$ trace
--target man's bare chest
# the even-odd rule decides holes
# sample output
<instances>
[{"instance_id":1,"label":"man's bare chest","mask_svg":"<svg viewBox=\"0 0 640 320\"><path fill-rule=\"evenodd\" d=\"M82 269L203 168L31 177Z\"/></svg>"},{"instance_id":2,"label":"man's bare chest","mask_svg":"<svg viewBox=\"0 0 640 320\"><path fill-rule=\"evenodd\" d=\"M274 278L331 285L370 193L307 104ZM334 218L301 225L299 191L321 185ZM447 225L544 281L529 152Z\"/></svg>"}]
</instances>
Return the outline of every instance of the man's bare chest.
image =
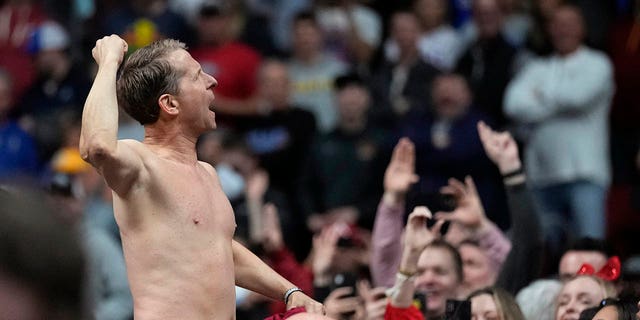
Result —
<instances>
[{"instance_id":1,"label":"man's bare chest","mask_svg":"<svg viewBox=\"0 0 640 320\"><path fill-rule=\"evenodd\" d=\"M158 198L158 203L167 208L166 212L167 218L171 223L175 223L177 227L191 227L195 230L212 231L221 229L231 236L235 228L235 221L232 208L218 181L205 171L181 170L166 170L155 176L157 188L152 196Z\"/></svg>"}]
</instances>

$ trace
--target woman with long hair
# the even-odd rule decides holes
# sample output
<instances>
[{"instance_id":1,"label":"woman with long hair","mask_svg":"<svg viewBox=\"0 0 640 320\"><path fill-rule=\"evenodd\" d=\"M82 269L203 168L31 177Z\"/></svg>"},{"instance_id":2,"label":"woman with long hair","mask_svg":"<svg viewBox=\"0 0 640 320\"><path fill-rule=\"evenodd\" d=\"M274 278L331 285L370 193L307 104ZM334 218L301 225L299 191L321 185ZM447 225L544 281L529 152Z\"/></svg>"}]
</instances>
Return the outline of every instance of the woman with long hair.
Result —
<instances>
[{"instance_id":1,"label":"woman with long hair","mask_svg":"<svg viewBox=\"0 0 640 320\"><path fill-rule=\"evenodd\" d=\"M607 298L615 298L617 294L615 289L612 283L596 276L590 275L579 275L564 284L557 299L556 314L556 320L577 319L582 311L589 308L597 306L603 300Z\"/></svg>"},{"instance_id":2,"label":"woman with long hair","mask_svg":"<svg viewBox=\"0 0 640 320\"><path fill-rule=\"evenodd\" d=\"M514 298L507 292L505 290L498 287L489 287L475 291L470 294L468 299L471 303L471 319L476 320L525 320L525 318Z\"/></svg>"}]
</instances>

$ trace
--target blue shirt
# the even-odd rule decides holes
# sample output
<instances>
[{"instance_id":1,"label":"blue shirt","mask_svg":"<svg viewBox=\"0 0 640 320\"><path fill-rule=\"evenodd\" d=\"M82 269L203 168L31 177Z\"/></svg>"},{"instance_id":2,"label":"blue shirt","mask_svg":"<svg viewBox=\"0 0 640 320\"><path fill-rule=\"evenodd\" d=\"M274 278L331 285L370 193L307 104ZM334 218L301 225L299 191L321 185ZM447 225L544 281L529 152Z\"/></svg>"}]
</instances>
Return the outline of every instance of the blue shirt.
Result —
<instances>
[{"instance_id":1,"label":"blue shirt","mask_svg":"<svg viewBox=\"0 0 640 320\"><path fill-rule=\"evenodd\" d=\"M24 131L19 127L15 121L8 121L0 125L0 180L20 177L25 176L36 176L39 167L37 151L33 139Z\"/></svg>"}]
</instances>

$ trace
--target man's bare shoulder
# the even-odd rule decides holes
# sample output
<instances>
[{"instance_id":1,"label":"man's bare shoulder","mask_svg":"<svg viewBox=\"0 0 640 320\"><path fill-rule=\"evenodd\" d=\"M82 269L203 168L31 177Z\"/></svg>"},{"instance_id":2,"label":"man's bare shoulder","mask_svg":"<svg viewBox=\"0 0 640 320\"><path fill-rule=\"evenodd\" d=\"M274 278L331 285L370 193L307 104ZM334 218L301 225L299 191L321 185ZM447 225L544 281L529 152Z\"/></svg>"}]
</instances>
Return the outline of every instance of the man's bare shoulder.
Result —
<instances>
[{"instance_id":1,"label":"man's bare shoulder","mask_svg":"<svg viewBox=\"0 0 640 320\"><path fill-rule=\"evenodd\" d=\"M124 152L131 153L136 156L142 161L143 167L147 167L147 165L153 162L159 158L159 153L151 147L143 142L137 140L131 139L122 139L118 141L119 147L123 149Z\"/></svg>"},{"instance_id":2,"label":"man's bare shoulder","mask_svg":"<svg viewBox=\"0 0 640 320\"><path fill-rule=\"evenodd\" d=\"M216 170L210 163L202 161L198 161L199 165L204 168L207 173L209 176L220 189L221 187L220 180Z\"/></svg>"},{"instance_id":3,"label":"man's bare shoulder","mask_svg":"<svg viewBox=\"0 0 640 320\"><path fill-rule=\"evenodd\" d=\"M151 151L144 143L137 140L131 139L120 139L122 140L118 140L118 143L124 146L140 153L150 153Z\"/></svg>"},{"instance_id":4,"label":"man's bare shoulder","mask_svg":"<svg viewBox=\"0 0 640 320\"><path fill-rule=\"evenodd\" d=\"M207 162L202 161L198 161L199 165L203 167L209 174L216 178L217 178L217 173L215 169L212 165Z\"/></svg>"}]
</instances>

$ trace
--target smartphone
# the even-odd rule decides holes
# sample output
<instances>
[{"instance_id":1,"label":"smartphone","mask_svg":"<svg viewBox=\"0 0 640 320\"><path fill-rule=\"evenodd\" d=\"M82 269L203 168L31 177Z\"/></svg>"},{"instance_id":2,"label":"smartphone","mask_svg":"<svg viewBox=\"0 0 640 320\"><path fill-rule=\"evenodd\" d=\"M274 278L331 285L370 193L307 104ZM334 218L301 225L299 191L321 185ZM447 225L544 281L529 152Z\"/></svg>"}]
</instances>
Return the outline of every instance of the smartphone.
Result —
<instances>
[{"instance_id":1,"label":"smartphone","mask_svg":"<svg viewBox=\"0 0 640 320\"><path fill-rule=\"evenodd\" d=\"M455 210L457 204L455 198L451 195L438 193L418 192L413 192L407 195L407 206L408 212L412 211L414 207L419 206L427 206L431 212L450 212Z\"/></svg>"},{"instance_id":2,"label":"smartphone","mask_svg":"<svg viewBox=\"0 0 640 320\"><path fill-rule=\"evenodd\" d=\"M357 282L357 276L352 273L337 273L333 278L331 285L331 291L332 291L338 288L347 287L351 287L351 294L344 297L355 297L357 294L356 290L357 290L356 284ZM343 317L351 317L356 312L348 312L340 315Z\"/></svg>"},{"instance_id":3,"label":"smartphone","mask_svg":"<svg viewBox=\"0 0 640 320\"><path fill-rule=\"evenodd\" d=\"M356 290L357 276L351 273L338 273L333 277L333 281L331 285L331 289L332 291L338 288L344 287L348 287L352 288L352 294L349 296L355 296L356 294Z\"/></svg>"},{"instance_id":4,"label":"smartphone","mask_svg":"<svg viewBox=\"0 0 640 320\"><path fill-rule=\"evenodd\" d=\"M445 320L471 320L471 302L468 300L454 300L450 299L446 301Z\"/></svg>"},{"instance_id":5,"label":"smartphone","mask_svg":"<svg viewBox=\"0 0 640 320\"><path fill-rule=\"evenodd\" d=\"M427 297L424 293L416 292L413 299L413 303L418 309L425 318L426 320L427 314L426 316L427 306Z\"/></svg>"},{"instance_id":6,"label":"smartphone","mask_svg":"<svg viewBox=\"0 0 640 320\"><path fill-rule=\"evenodd\" d=\"M406 207L407 212L411 212L416 206L426 206L432 213L441 212L450 212L455 210L457 204L454 197L450 195L436 193L414 192L407 196ZM447 220L443 225L440 232L443 237L448 232L449 224L450 224ZM436 220L432 219L427 219L427 227L430 228L435 224Z\"/></svg>"},{"instance_id":7,"label":"smartphone","mask_svg":"<svg viewBox=\"0 0 640 320\"><path fill-rule=\"evenodd\" d=\"M342 248L352 248L356 247L355 241L350 237L340 237L337 242L337 247Z\"/></svg>"}]
</instances>

